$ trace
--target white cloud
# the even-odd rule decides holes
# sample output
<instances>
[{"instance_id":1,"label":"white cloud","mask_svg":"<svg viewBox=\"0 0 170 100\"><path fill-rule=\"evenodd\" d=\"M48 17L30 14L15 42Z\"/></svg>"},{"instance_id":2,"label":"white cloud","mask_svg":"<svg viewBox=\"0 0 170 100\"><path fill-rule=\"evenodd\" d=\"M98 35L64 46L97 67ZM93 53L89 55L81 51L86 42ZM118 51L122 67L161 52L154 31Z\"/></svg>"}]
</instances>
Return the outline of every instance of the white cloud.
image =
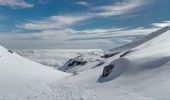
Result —
<instances>
[{"instance_id":1,"label":"white cloud","mask_svg":"<svg viewBox=\"0 0 170 100\"><path fill-rule=\"evenodd\" d=\"M79 5L87 6L87 7L91 5L87 2L81 1L75 3Z\"/></svg>"},{"instance_id":2,"label":"white cloud","mask_svg":"<svg viewBox=\"0 0 170 100\"><path fill-rule=\"evenodd\" d=\"M139 28L129 29L122 30L115 32L114 31L114 36L124 36L137 35L146 35L159 29L160 28L152 28L154 27L150 28L146 28L140 27Z\"/></svg>"},{"instance_id":3,"label":"white cloud","mask_svg":"<svg viewBox=\"0 0 170 100\"><path fill-rule=\"evenodd\" d=\"M0 5L4 6L8 6L15 9L16 8L26 8L33 7L33 4L28 3L23 0L0 0Z\"/></svg>"},{"instance_id":4,"label":"white cloud","mask_svg":"<svg viewBox=\"0 0 170 100\"><path fill-rule=\"evenodd\" d=\"M170 26L170 21L162 21L164 22L157 23L153 23L152 26L160 28L168 26Z\"/></svg>"},{"instance_id":5,"label":"white cloud","mask_svg":"<svg viewBox=\"0 0 170 100\"><path fill-rule=\"evenodd\" d=\"M140 9L138 8L149 3L151 1L145 0L123 0L125 1L115 3L111 5L97 7L93 9L96 11L97 11L99 12L94 15L97 16L102 16L106 17L111 16L121 15L131 13L136 11Z\"/></svg>"},{"instance_id":6,"label":"white cloud","mask_svg":"<svg viewBox=\"0 0 170 100\"><path fill-rule=\"evenodd\" d=\"M35 33L37 32L29 33L17 33L17 31L10 32L12 33L10 34L8 33L4 33L0 34L0 43L7 45L9 47L36 48L97 48L108 47L112 48L112 46L117 46L117 44L126 43L132 41L131 39L127 38L126 37L126 36L141 35L145 35L157 30L158 28L155 27L151 28L144 28L141 27L132 29L122 28L115 28L103 29L83 30L75 30L70 28L62 29L56 29L42 30L41 32ZM118 40L112 41L113 37L114 39L118 36Z\"/></svg>"},{"instance_id":7,"label":"white cloud","mask_svg":"<svg viewBox=\"0 0 170 100\"><path fill-rule=\"evenodd\" d=\"M70 28L70 26L77 24L79 23L77 22L83 21L87 19L99 17L104 17L120 15L130 13L136 11L137 8L142 6L148 3L148 1L144 0L123 0L125 1L115 3L112 5L105 6L101 6L93 8L91 8L95 11L94 13L90 12L90 13L79 14L71 15L61 15L48 17L41 20L32 21L19 25L16 26L17 28L31 30L42 30L57 29L61 29ZM81 1L76 3L83 4L88 4L87 2L83 2ZM102 31L100 30L94 30L97 31Z\"/></svg>"},{"instance_id":8,"label":"white cloud","mask_svg":"<svg viewBox=\"0 0 170 100\"><path fill-rule=\"evenodd\" d=\"M79 31L80 33L89 34L104 34L102 35L107 34L108 34L112 32L116 32L122 30L124 30L124 28L112 28L110 29L97 29L85 30Z\"/></svg>"},{"instance_id":9,"label":"white cloud","mask_svg":"<svg viewBox=\"0 0 170 100\"><path fill-rule=\"evenodd\" d=\"M15 26L22 29L35 30L41 30L56 29L61 29L66 28L70 26L75 24L76 23L80 21L82 21L88 18L88 16L72 16L68 15L70 16L54 16L46 18L42 20L37 21L33 21L20 25Z\"/></svg>"},{"instance_id":10,"label":"white cloud","mask_svg":"<svg viewBox=\"0 0 170 100\"><path fill-rule=\"evenodd\" d=\"M36 33L37 32L29 33L14 33L13 37L18 37L18 39L21 38L25 38L30 39L34 37L44 40L49 40L62 41L66 41L71 39L72 40L91 39L97 39L108 38L117 37L126 36L141 35L145 35L150 33L159 29L160 28L136 28L132 29L120 28L102 29L86 30L76 30L68 28L67 29L55 30L44 30L40 32ZM10 35L9 35L10 37L12 36ZM28 35L25 35L26 34Z\"/></svg>"}]
</instances>

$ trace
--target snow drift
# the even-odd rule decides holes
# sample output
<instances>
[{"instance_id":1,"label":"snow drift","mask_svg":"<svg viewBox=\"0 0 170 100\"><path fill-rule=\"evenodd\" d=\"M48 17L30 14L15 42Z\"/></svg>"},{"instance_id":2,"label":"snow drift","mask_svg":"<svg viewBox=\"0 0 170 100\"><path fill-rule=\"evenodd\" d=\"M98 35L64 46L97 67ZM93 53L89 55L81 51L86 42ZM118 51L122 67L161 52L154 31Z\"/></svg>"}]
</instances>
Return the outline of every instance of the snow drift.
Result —
<instances>
[{"instance_id":1,"label":"snow drift","mask_svg":"<svg viewBox=\"0 0 170 100\"><path fill-rule=\"evenodd\" d=\"M142 71L146 69L151 69L161 67L165 64L170 61L170 41L168 37L170 37L170 32L167 30L170 30L170 27L166 27L162 29L161 29L146 36L138 40L128 44L112 50L111 52L115 51L120 53L120 57L119 57L110 63L110 64L115 66L111 74L104 80L110 80L115 78L122 74L123 72L132 74L138 72ZM122 52L123 50L123 53L120 52ZM126 70L128 71L125 71Z\"/></svg>"}]
</instances>

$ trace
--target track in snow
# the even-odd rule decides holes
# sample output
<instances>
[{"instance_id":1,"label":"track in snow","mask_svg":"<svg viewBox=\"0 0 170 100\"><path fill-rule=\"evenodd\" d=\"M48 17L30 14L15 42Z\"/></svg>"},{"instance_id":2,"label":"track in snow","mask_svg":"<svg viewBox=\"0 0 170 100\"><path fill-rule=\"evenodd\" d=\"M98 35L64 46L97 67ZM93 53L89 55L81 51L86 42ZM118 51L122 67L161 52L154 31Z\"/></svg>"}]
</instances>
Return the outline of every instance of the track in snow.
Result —
<instances>
[{"instance_id":1,"label":"track in snow","mask_svg":"<svg viewBox=\"0 0 170 100\"><path fill-rule=\"evenodd\" d=\"M68 82L59 82L54 85L50 85L51 88L54 93L55 91L56 97L56 99L59 100L95 100L93 95L87 92L87 91L84 86L76 83Z\"/></svg>"},{"instance_id":2,"label":"track in snow","mask_svg":"<svg viewBox=\"0 0 170 100\"><path fill-rule=\"evenodd\" d=\"M31 89L33 93L33 95L30 95L25 99L30 100L96 100L94 95L91 94L87 92L86 88L83 85L75 83L68 81L62 81L58 82L50 84L46 84L50 88L43 89L38 87L44 87L43 85L41 86L37 86L37 89L33 89L33 88Z\"/></svg>"}]
</instances>

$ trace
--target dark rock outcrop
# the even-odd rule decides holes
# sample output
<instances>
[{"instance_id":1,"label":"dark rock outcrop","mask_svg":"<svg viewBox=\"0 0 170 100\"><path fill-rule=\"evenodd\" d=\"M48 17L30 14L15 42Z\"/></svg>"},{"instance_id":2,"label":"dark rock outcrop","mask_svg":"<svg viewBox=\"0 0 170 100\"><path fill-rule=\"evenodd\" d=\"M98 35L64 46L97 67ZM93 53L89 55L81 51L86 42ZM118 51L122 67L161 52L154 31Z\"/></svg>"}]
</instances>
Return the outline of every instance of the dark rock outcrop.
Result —
<instances>
[{"instance_id":1,"label":"dark rock outcrop","mask_svg":"<svg viewBox=\"0 0 170 100\"><path fill-rule=\"evenodd\" d=\"M103 58L109 58L116 55L120 53L121 52L118 52L110 54L105 54L102 56L100 57Z\"/></svg>"},{"instance_id":2,"label":"dark rock outcrop","mask_svg":"<svg viewBox=\"0 0 170 100\"><path fill-rule=\"evenodd\" d=\"M12 50L8 50L8 53L9 51L12 55L13 53L13 51Z\"/></svg>"},{"instance_id":3,"label":"dark rock outcrop","mask_svg":"<svg viewBox=\"0 0 170 100\"><path fill-rule=\"evenodd\" d=\"M119 56L122 57L123 57L127 55L133 51L134 50L130 50L128 51L127 51L121 55Z\"/></svg>"},{"instance_id":4,"label":"dark rock outcrop","mask_svg":"<svg viewBox=\"0 0 170 100\"><path fill-rule=\"evenodd\" d=\"M103 72L102 77L107 77L112 71L114 67L115 66L111 64L106 66L105 65Z\"/></svg>"}]
</instances>

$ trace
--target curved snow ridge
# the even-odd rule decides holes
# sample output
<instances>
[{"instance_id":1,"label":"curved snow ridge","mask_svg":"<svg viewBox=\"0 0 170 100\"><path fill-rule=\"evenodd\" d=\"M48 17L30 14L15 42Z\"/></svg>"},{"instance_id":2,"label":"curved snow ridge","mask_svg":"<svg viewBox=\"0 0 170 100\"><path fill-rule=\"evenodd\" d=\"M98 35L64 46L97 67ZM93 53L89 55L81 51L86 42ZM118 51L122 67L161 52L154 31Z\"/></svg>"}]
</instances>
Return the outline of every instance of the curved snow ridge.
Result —
<instances>
[{"instance_id":1,"label":"curved snow ridge","mask_svg":"<svg viewBox=\"0 0 170 100\"><path fill-rule=\"evenodd\" d=\"M53 80L54 78L58 78L69 75L69 74L56 70L53 69L43 65L36 63L21 56L16 53L10 53L7 49L3 48L5 49L0 49L0 54L1 58L0 62L1 68L0 66L1 71L2 71L6 72L5 76L6 78L8 74L8 77L12 77L16 76L16 78L24 75L26 77L24 78L29 78L33 79L37 78L38 79L40 78L49 80L51 79Z\"/></svg>"},{"instance_id":2,"label":"curved snow ridge","mask_svg":"<svg viewBox=\"0 0 170 100\"><path fill-rule=\"evenodd\" d=\"M111 73L106 77L105 78L101 78L97 81L101 82L105 82L113 80L121 76L122 75L134 75L136 74L144 71L153 69L158 68L163 66L170 61L170 56L165 57L161 56L159 58L159 56L157 57L151 57L133 58L128 57L120 58L117 59L112 62L111 61L111 65L115 65L114 66Z\"/></svg>"},{"instance_id":3,"label":"curved snow ridge","mask_svg":"<svg viewBox=\"0 0 170 100\"><path fill-rule=\"evenodd\" d=\"M21 97L21 100L28 100L30 99L26 97L29 95L33 95L36 93L33 91L30 90L32 89L36 90L41 89L47 89L50 87L46 84L49 83L53 83L69 75L71 75L70 74L62 72L40 64L36 63L25 58L17 54L2 47L0 47L0 96L2 96L2 99L7 100L20 100ZM42 99L34 99L37 100L44 100Z\"/></svg>"},{"instance_id":4,"label":"curved snow ridge","mask_svg":"<svg viewBox=\"0 0 170 100\"><path fill-rule=\"evenodd\" d=\"M131 57L131 63L129 67L130 70L128 71L132 71L132 69L135 73L136 70L143 71L145 69L153 69L158 68L163 66L170 61L170 56L156 56L158 57L154 56L150 56L152 57L146 57L138 58L134 58L132 59Z\"/></svg>"},{"instance_id":5,"label":"curved snow ridge","mask_svg":"<svg viewBox=\"0 0 170 100\"><path fill-rule=\"evenodd\" d=\"M165 27L157 31L151 33L135 41L122 46L115 48L109 50L111 53L124 51L129 50L136 47L149 41L155 38L156 37L157 37L162 34L163 34L168 31L170 30L170 26L166 26L168 27Z\"/></svg>"}]
</instances>

